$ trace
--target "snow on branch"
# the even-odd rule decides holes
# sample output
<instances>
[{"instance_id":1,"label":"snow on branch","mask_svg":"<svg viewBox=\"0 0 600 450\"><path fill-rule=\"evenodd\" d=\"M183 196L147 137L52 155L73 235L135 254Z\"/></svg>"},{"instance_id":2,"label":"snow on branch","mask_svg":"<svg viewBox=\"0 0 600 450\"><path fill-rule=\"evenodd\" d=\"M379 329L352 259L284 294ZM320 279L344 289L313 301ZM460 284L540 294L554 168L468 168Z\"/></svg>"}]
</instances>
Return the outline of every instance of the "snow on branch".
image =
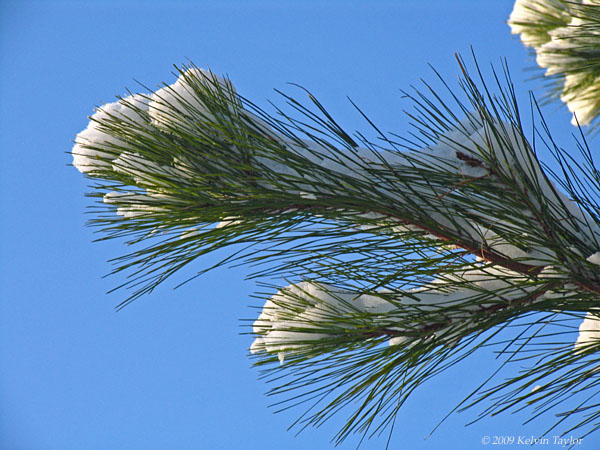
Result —
<instances>
[{"instance_id":1,"label":"snow on branch","mask_svg":"<svg viewBox=\"0 0 600 450\"><path fill-rule=\"evenodd\" d=\"M316 342L330 339L350 341L384 338L392 345L413 346L418 340L432 340L439 344L453 346L457 343L466 328L473 324L478 314L486 314L519 302L534 301L546 294L534 283L527 283L527 278L508 270L488 266L481 261L471 269L442 277L424 286L402 292L383 290L375 294L363 294L344 290L320 283L303 282L282 288L266 302L258 319L254 322L253 331L256 337L250 349L252 353L265 352L277 354L282 364L287 353L310 353Z\"/></svg>"},{"instance_id":2,"label":"snow on branch","mask_svg":"<svg viewBox=\"0 0 600 450\"><path fill-rule=\"evenodd\" d=\"M531 313L564 311L587 316L562 356L567 361L584 357L600 340L595 303L600 293L600 209L589 192L600 185L591 155L587 161L590 171L582 180L570 180L575 172L559 148L553 147L566 179L558 182L564 192L550 179L522 127L510 78L498 96L478 87L460 62L464 77L460 85L469 102L465 105L452 93L457 109L437 104L418 92L407 96L415 103L415 134L398 142L385 136L375 143L346 133L311 94L309 107L284 95L296 116L277 110L278 116L271 116L237 93L230 81L193 66L179 71L177 81L150 94L135 94L98 108L86 129L76 136L72 164L96 183L93 188L102 212L91 221L110 237L127 237L129 244L142 246L115 260L115 272L130 271L124 286L136 289L119 307L149 292L180 269L210 252L228 248L236 249L213 267L241 260L266 268L257 275L284 276L293 283L269 296L252 328L255 338L251 350L263 364L279 360L281 369L335 354L335 361L372 381L360 384L357 391L376 390L392 374L403 379L403 372L429 367L410 381L401 398L447 363L444 357L464 349L463 343ZM560 26L568 27L570 10L560 1L540 1L518 2L510 22L527 44L541 46L551 45ZM392 370L373 377L368 364L394 365ZM343 352L366 348L364 359L345 359ZM345 380L342 370L329 366L333 374ZM311 367L304 366L309 375L319 378ZM539 28L527 28L533 20Z\"/></svg>"},{"instance_id":3,"label":"snow on branch","mask_svg":"<svg viewBox=\"0 0 600 450\"><path fill-rule=\"evenodd\" d=\"M93 173L110 167L112 162L117 158L119 154L131 148L129 144L127 135L117 134L111 132L108 126L109 123L126 123L141 127L145 126L144 114L148 109L148 101L144 95L136 94L124 98L116 102L103 105L90 117L90 121L87 127L77 135L72 152L73 158L73 164L81 173Z\"/></svg>"},{"instance_id":4,"label":"snow on branch","mask_svg":"<svg viewBox=\"0 0 600 450\"><path fill-rule=\"evenodd\" d=\"M537 64L546 70L546 76L557 77L562 86L560 97L573 114L572 125L587 125L600 114L600 2L596 0L569 1L565 0L517 0L509 20L513 34L520 34L524 44L534 48L537 55Z\"/></svg>"},{"instance_id":5,"label":"snow on branch","mask_svg":"<svg viewBox=\"0 0 600 450\"><path fill-rule=\"evenodd\" d=\"M282 208L259 207L266 219L279 217L282 213L307 212L314 206L316 215L323 214L332 199L351 196L364 197L362 204L343 203L334 210L345 220L369 221L371 225L361 224L359 228L366 231L386 226L399 236L404 232L425 231L425 237L441 245L452 244L514 273L539 274L547 267L570 267L569 255L558 255L550 234L568 234L579 248L597 250L600 246L600 229L598 224L556 188L543 172L531 147L516 124L474 113L443 131L430 131L432 145L412 152L382 151L358 146L341 150L316 134L301 138L275 123L271 126L243 107L231 82L204 70L191 68L180 74L176 82L150 95L134 95L97 109L87 128L77 136L72 161L81 172L98 177L107 177L110 171L118 178L124 177L136 190L107 192L103 197L104 202L115 207L116 214L128 219L166 215L187 206L182 194L201 189L213 199L230 196L247 214L252 211L253 190L288 197ZM200 139L200 153L186 147L174 155L148 153L147 146ZM212 219L219 229L243 224L246 217L226 215ZM200 236L198 229L188 226L192 221L205 222L206 218L190 215L182 231L186 237ZM237 191L232 195L219 191L220 178L232 178ZM504 217L508 195L513 198L514 214ZM241 141L241 135L256 135L259 143ZM243 170L233 172L232 165L243 165ZM472 188L483 181L486 189ZM204 169L199 165L208 161L212 164Z\"/></svg>"}]
</instances>

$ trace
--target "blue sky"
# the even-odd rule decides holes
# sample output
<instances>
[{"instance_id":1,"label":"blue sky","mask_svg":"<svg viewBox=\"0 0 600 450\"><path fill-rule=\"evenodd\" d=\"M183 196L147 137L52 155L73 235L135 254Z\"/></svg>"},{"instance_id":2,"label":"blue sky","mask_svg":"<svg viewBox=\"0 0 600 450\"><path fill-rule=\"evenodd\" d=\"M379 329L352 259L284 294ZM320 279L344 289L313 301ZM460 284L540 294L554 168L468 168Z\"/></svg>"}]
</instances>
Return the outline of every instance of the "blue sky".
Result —
<instances>
[{"instance_id":1,"label":"blue sky","mask_svg":"<svg viewBox=\"0 0 600 450\"><path fill-rule=\"evenodd\" d=\"M119 312L113 309L127 294L121 291L106 295L121 280L117 277L101 278L112 268L106 260L126 253L123 242L92 243L97 236L86 224L87 181L70 165L72 140L85 126L94 107L139 87L134 79L150 87L173 80L172 65L189 62L229 76L240 93L263 107L279 99L273 88L294 92L285 84L292 81L310 89L349 130L366 127L346 99L349 95L383 130L404 133L410 128L403 110L410 107L399 91L434 77L428 63L453 82L458 72L453 52L469 53L472 44L482 64L507 56L523 107L528 106L527 90L539 88L539 82L527 81L533 61L506 24L513 0L313 1L277 1L104 1L0 2L0 199L0 450L126 449L326 449L342 419L299 434L285 430L299 411L274 414L264 393L268 389L246 356L252 338L243 334L242 319L255 318L254 282L243 280L248 271L243 268L215 270L175 291L171 282ZM484 354L444 374L421 389L399 414L391 448L430 449L481 448L483 435L536 435L551 422L543 419L523 427L524 415L505 415L464 428L475 412L454 415L428 439L424 439L439 420L494 368L491 356ZM543 110L559 142L570 146L570 115L563 105L553 104ZM586 438L580 449L600 448L600 434ZM364 442L363 449L383 449L385 439ZM187 270L188 275L210 263L210 257ZM351 440L340 448L353 449L358 440Z\"/></svg>"}]
</instances>

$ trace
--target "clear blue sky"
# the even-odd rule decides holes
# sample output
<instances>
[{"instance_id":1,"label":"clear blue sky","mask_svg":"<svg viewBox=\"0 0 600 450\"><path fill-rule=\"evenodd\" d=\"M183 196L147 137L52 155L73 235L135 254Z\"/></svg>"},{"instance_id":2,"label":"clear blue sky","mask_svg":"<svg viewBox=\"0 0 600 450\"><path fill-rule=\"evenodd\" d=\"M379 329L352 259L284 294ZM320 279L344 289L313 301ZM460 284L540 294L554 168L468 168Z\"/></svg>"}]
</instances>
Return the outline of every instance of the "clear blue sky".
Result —
<instances>
[{"instance_id":1,"label":"clear blue sky","mask_svg":"<svg viewBox=\"0 0 600 450\"><path fill-rule=\"evenodd\" d=\"M341 420L299 434L285 431L299 410L274 415L264 394L267 389L246 355L252 338L244 335L241 320L255 317L254 282L244 281L245 269L221 269L173 291L171 282L117 313L113 309L126 293L104 294L121 280L117 277L101 278L111 270L107 260L127 251L121 242L91 243L96 235L86 226L87 182L70 164L72 139L86 124L93 107L137 87L135 79L149 86L174 81L171 65L191 62L229 75L240 93L264 107L277 98L272 88L287 89L286 82L296 82L312 90L348 129L366 127L345 99L348 94L383 130L404 133L409 129L403 110L409 106L399 93L422 78L434 79L427 62L453 82L458 72L453 52L468 53L472 43L482 64L507 56L524 107L528 105L527 90L538 87L524 70L534 62L506 24L513 0L307 1L61 1L29 2L0 1L0 412L0 450L167 449L326 449ZM543 419L522 427L524 415L507 415L463 427L476 412L454 415L428 440L423 439L442 417L493 369L490 355L481 355L422 387L399 415L391 449L478 449L484 435L537 435L550 421ZM569 144L570 116L564 106L554 104L544 110L560 142ZM600 449L599 434L587 438L579 449ZM383 449L384 439L364 442L363 449ZM187 270L189 275L210 262L210 258ZM353 439L340 448L353 449L358 441Z\"/></svg>"}]
</instances>

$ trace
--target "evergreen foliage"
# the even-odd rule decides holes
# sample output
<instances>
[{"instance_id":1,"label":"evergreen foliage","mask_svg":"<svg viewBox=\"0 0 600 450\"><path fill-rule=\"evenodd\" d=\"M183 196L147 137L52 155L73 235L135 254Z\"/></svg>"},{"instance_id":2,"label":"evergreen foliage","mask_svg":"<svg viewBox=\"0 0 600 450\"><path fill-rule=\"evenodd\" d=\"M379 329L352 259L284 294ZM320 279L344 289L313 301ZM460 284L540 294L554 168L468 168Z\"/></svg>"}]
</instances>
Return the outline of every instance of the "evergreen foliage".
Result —
<instances>
[{"instance_id":1,"label":"evergreen foliage","mask_svg":"<svg viewBox=\"0 0 600 450\"><path fill-rule=\"evenodd\" d=\"M97 199L91 224L100 229L104 239L123 238L133 251L114 260L115 272L126 272L131 294L118 308L150 292L178 270L210 252L229 248L229 255L214 267L243 262L255 267L252 278L288 280L288 287L265 285L265 306L253 326L255 341L251 349L282 409L303 404L306 409L297 422L297 426L319 425L341 411L349 415L334 439L339 443L355 432L369 437L393 428L396 414L411 393L431 377L467 358L480 348L495 347L500 359L498 369L459 406L483 405L481 416L529 408L533 417L557 412L560 431L590 433L600 428L600 404L596 399L600 358L600 318L597 313L600 295L600 172L583 136L574 145L581 158L556 146L532 96L534 129L526 132L506 64L493 74L493 83L486 83L475 61L472 73L459 57L462 76L458 90L447 85L445 94L426 85L410 94L414 132L404 137L384 134L364 115L378 140L344 130L318 100L307 91L307 103L282 93L287 106L269 114L236 92L230 81L193 66L177 68L178 81L151 94L135 94L99 108L73 148L74 165L94 182L90 196ZM552 30L567 23L563 2L556 0L545 22L538 21L527 42L538 46L551 41ZM561 171L555 174L537 158L540 145L551 151ZM507 379L497 380L500 369L517 364ZM564 409L566 399L579 399L578 407ZM511 21L526 31L527 21Z\"/></svg>"}]
</instances>

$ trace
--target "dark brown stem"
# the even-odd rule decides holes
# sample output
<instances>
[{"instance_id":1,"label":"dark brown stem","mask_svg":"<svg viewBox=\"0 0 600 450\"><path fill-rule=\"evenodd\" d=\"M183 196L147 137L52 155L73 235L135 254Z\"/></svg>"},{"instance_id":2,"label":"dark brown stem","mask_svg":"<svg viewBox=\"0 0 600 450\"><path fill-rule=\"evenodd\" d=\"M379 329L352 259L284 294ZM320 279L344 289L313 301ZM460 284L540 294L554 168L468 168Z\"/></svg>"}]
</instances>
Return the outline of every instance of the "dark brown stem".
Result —
<instances>
[{"instance_id":1,"label":"dark brown stem","mask_svg":"<svg viewBox=\"0 0 600 450\"><path fill-rule=\"evenodd\" d=\"M596 283L592 284L585 284L581 282L575 282L574 284L589 292L591 292L600 295L600 285Z\"/></svg>"},{"instance_id":2,"label":"dark brown stem","mask_svg":"<svg viewBox=\"0 0 600 450\"><path fill-rule=\"evenodd\" d=\"M394 220L406 225L414 226L438 238L443 241L451 243L465 250L469 253L482 258L487 261L521 274L529 276L534 276L539 274L543 270L544 266L530 265L514 261L507 257L484 247L483 245L478 243L458 242L448 234L446 234L439 230L435 230L423 224L408 220L403 217L378 210L367 210L361 214L375 213ZM299 210L323 209L323 207L314 205L302 204L293 204L283 209L277 210L268 210L275 214L291 210ZM348 205L348 207L355 210L359 210L359 206ZM266 211L265 208L260 211Z\"/></svg>"},{"instance_id":3,"label":"dark brown stem","mask_svg":"<svg viewBox=\"0 0 600 450\"><path fill-rule=\"evenodd\" d=\"M491 262L500 266L519 273L530 276L534 276L538 274L543 270L544 266L539 266L526 264L514 261L502 255L485 248L481 244L477 245L473 243L459 242L449 236L438 230L431 229L425 225L409 221L403 218L378 211L371 211L398 220L405 224L414 226L444 241L449 242L459 247L476 256L479 256L485 260Z\"/></svg>"}]
</instances>

